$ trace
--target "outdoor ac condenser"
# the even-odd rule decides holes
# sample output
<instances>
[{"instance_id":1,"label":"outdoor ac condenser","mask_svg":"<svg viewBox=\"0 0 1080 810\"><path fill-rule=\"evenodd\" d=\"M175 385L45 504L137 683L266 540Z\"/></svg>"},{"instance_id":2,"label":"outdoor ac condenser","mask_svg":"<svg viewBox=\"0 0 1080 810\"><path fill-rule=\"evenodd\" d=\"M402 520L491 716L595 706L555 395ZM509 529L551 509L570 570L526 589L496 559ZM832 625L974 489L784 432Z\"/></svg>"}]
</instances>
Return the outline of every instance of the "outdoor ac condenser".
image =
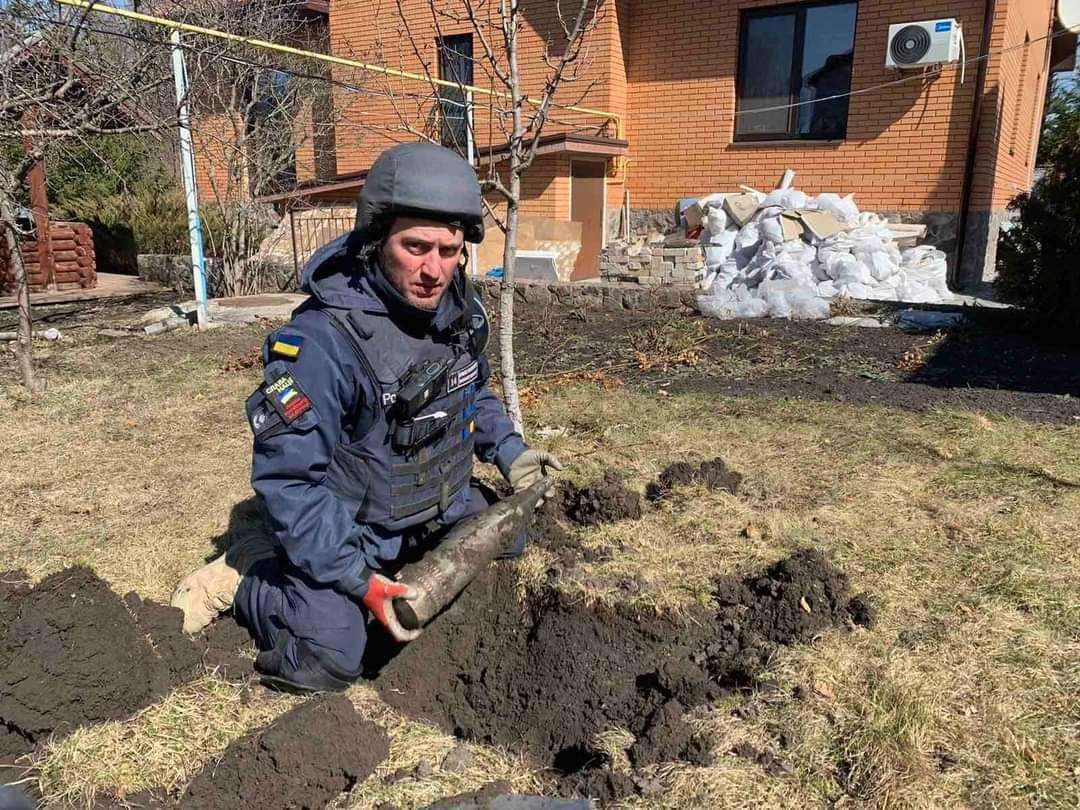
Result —
<instances>
[{"instance_id":1,"label":"outdoor ac condenser","mask_svg":"<svg viewBox=\"0 0 1080 810\"><path fill-rule=\"evenodd\" d=\"M890 68L914 68L958 61L961 57L962 47L962 31L957 19L948 18L890 25L885 65Z\"/></svg>"}]
</instances>

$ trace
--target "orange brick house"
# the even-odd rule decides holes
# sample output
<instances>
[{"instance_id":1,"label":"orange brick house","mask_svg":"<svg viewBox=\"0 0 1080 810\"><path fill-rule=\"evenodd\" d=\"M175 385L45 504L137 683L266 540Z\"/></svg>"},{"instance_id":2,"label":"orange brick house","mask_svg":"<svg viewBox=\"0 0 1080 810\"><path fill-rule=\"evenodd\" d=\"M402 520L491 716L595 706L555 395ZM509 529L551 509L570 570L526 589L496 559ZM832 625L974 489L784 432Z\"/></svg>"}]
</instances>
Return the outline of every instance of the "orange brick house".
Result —
<instances>
[{"instance_id":1,"label":"orange brick house","mask_svg":"<svg viewBox=\"0 0 1080 810\"><path fill-rule=\"evenodd\" d=\"M677 199L748 186L770 189L787 167L797 171L796 185L807 192L853 192L860 208L928 224L928 239L949 252L955 282L978 281L993 264L997 231L1010 198L1030 187L1049 74L1075 44L1075 35L1049 38L1055 27L1053 0L913 0L901 4L880 0L819 0L783 3L769 0L601 0L600 15L589 40L587 79L562 88L558 102L613 114L611 118L559 109L547 129L524 189L523 213L583 222L583 240L598 248L617 231L627 203L634 228L673 222ZM423 83L334 68L334 172L297 171L297 189L264 198L279 204L321 205L354 200L373 157L392 142L415 139L420 131L443 138L455 133L449 110ZM330 0L327 16L329 50L334 54L394 68L492 86L471 24L444 18L437 27L428 0L371 5L360 0ZM889 25L954 17L962 28L969 61L962 75L957 63L938 70L900 72L885 66ZM529 93L540 94L546 73L542 57L546 45L557 54L561 36L553 0L522 0L525 16L520 61ZM497 160L499 118L480 96L474 99L475 161ZM590 255L574 277L598 274Z\"/></svg>"}]
</instances>

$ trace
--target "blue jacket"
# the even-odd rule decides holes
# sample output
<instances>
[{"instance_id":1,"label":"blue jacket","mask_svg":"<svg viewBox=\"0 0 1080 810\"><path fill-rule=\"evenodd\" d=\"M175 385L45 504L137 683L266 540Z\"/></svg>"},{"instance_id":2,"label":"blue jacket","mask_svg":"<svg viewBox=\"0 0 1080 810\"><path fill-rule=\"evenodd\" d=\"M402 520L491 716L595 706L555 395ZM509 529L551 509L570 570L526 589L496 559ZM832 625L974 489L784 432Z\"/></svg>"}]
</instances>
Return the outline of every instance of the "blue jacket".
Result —
<instances>
[{"instance_id":1,"label":"blue jacket","mask_svg":"<svg viewBox=\"0 0 1080 810\"><path fill-rule=\"evenodd\" d=\"M368 573L399 557L402 545L402 530L356 520L356 505L339 496L326 480L336 449L354 438L357 424L369 424L383 409L381 387L334 318L359 309L389 318L396 311L356 255L346 235L317 250L303 271L302 289L312 296L294 312L290 323L268 335L263 351L265 383L247 401L247 413L254 435L252 486L263 499L274 533L292 564L313 580L359 599L366 592ZM480 357L473 415L475 454L482 461L495 464L506 477L511 464L527 448L487 383L491 372L485 357ZM431 321L418 327L433 340L445 334L464 312L462 298L448 291ZM454 524L465 510L465 497L459 497L436 521L445 525Z\"/></svg>"}]
</instances>

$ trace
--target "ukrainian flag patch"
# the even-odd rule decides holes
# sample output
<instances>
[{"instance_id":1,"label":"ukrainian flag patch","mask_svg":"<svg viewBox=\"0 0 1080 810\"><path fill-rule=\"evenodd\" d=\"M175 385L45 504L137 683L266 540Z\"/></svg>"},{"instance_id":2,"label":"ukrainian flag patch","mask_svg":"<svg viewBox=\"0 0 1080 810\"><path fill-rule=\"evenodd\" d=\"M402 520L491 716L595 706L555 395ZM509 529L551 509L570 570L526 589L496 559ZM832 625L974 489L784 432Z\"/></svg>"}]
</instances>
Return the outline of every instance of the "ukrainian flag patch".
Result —
<instances>
[{"instance_id":1,"label":"ukrainian flag patch","mask_svg":"<svg viewBox=\"0 0 1080 810\"><path fill-rule=\"evenodd\" d=\"M302 336L296 335L283 334L276 336L271 346L271 352L276 355L292 359L294 359L299 356L304 340Z\"/></svg>"}]
</instances>

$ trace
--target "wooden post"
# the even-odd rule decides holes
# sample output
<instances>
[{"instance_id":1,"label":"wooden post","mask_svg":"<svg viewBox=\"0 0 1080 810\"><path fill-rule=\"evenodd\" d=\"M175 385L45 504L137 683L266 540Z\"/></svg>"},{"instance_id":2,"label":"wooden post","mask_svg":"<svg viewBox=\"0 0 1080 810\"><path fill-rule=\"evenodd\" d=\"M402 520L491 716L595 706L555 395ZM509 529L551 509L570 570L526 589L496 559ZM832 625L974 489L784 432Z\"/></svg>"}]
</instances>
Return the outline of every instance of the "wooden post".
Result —
<instances>
[{"instance_id":1,"label":"wooden post","mask_svg":"<svg viewBox=\"0 0 1080 810\"><path fill-rule=\"evenodd\" d=\"M41 272L44 286L49 289L56 289L56 277L50 233L48 211L48 200L45 171L43 160L36 160L28 174L29 196L35 224L37 247ZM33 144L29 136L24 136L23 141L24 152L29 155L33 149Z\"/></svg>"}]
</instances>

